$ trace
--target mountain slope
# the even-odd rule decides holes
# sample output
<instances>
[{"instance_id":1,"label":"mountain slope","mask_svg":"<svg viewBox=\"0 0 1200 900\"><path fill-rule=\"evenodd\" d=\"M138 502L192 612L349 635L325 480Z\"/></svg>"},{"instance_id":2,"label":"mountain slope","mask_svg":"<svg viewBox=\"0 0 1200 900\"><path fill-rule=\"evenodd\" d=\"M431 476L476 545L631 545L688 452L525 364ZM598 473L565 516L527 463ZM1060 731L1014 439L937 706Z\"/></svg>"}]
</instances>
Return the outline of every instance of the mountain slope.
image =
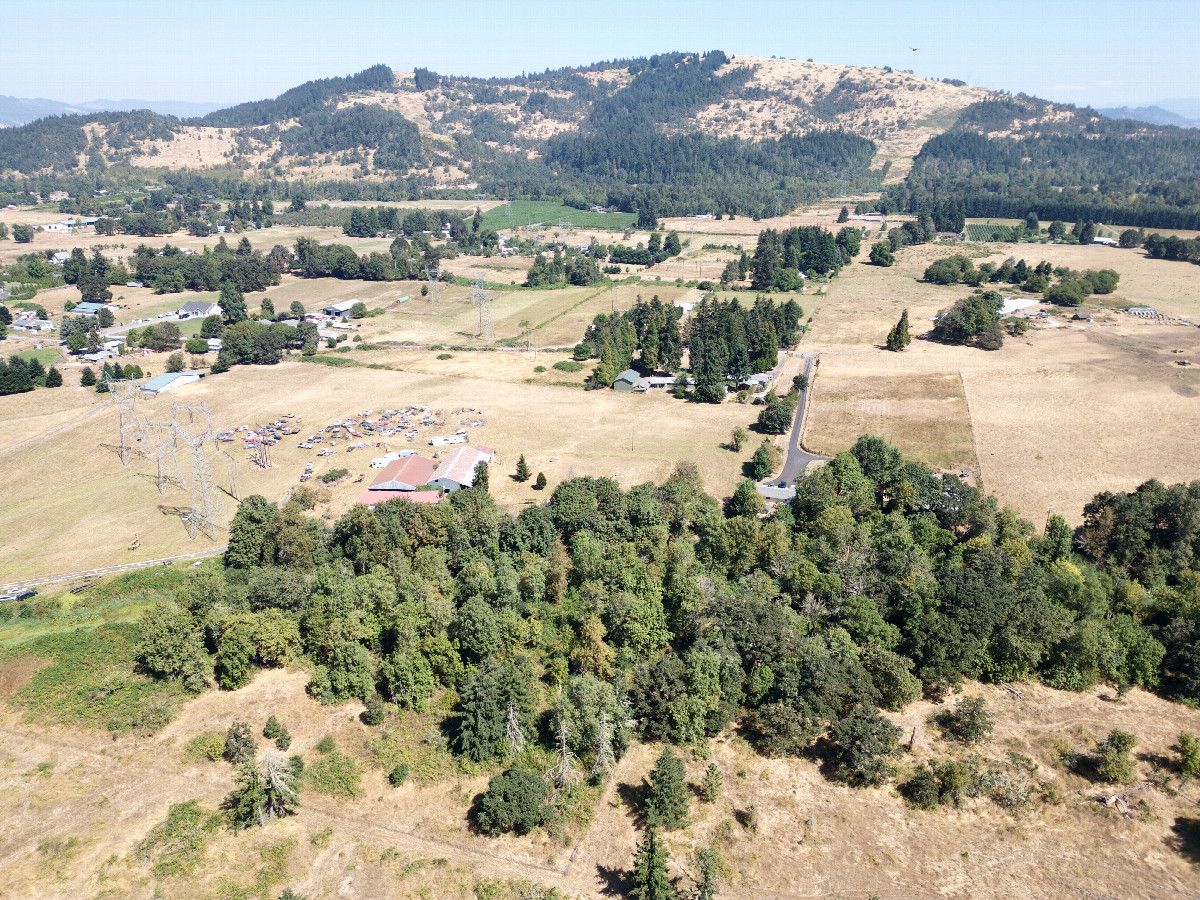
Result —
<instances>
[{"instance_id":1,"label":"mountain slope","mask_svg":"<svg viewBox=\"0 0 1200 900\"><path fill-rule=\"evenodd\" d=\"M77 104L70 104L42 98L23 98L0 96L0 127L10 128L18 127L48 116L77 115L99 112L147 110L164 115L183 117L193 117L202 116L221 108L221 104L168 100L157 101L134 99L109 100L105 99L92 100Z\"/></svg>"}]
</instances>

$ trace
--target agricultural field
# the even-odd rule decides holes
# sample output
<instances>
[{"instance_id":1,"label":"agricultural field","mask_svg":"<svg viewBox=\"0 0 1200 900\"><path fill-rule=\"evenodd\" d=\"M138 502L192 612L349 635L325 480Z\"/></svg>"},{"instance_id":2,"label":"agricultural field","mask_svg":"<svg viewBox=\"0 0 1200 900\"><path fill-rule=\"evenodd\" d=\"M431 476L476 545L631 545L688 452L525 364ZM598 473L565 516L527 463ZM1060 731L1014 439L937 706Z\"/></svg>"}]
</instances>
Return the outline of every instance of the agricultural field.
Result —
<instances>
[{"instance_id":1,"label":"agricultural field","mask_svg":"<svg viewBox=\"0 0 1200 900\"><path fill-rule=\"evenodd\" d=\"M1041 522L1050 506L1076 524L1084 504L1100 490L1128 490L1153 476L1169 483L1194 479L1192 446L1200 434L1200 413L1193 398L1200 395L1200 379L1194 367L1177 363L1200 361L1200 329L1182 322L1155 325L1120 312L1127 306L1150 305L1171 316L1200 320L1200 267L1149 259L1140 251L1077 245L1017 245L992 252L978 244L910 247L899 252L896 267L885 269L859 263L847 268L820 297L808 296L804 305L814 322L801 347L821 352L805 443L830 453L849 448L859 432L892 435L904 450L931 463L940 459L948 470L971 468L985 489L1032 521ZM1043 259L1078 270L1113 267L1122 277L1113 295L1089 297L1083 311L1095 314L1091 325L1070 322L1071 311L1040 305L1022 313L1049 309L1049 318L995 352L934 344L923 339L935 314L972 290L961 285L937 286L917 281L927 264L952 252L968 252L977 264L1017 255L1032 265ZM909 309L915 342L899 355L882 350L883 338L905 308ZM970 446L979 466L968 464ZM1023 296L1012 288L1005 295Z\"/></svg>"},{"instance_id":2,"label":"agricultural field","mask_svg":"<svg viewBox=\"0 0 1200 900\"><path fill-rule=\"evenodd\" d=\"M576 209L556 202L515 200L510 203L499 204L486 211L483 218L483 227L496 230L500 230L532 225L542 225L550 227L563 223L579 228L592 228L612 230L621 230L633 226L637 219L636 215L630 213L612 212L602 213Z\"/></svg>"}]
</instances>

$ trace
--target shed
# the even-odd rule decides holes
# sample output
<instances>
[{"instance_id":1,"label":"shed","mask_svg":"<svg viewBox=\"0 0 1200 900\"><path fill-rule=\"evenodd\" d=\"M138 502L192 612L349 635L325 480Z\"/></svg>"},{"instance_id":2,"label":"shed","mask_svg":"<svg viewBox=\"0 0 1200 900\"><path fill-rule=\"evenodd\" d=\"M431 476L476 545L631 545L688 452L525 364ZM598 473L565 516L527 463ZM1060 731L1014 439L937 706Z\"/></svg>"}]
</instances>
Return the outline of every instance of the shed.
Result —
<instances>
[{"instance_id":1,"label":"shed","mask_svg":"<svg viewBox=\"0 0 1200 900\"><path fill-rule=\"evenodd\" d=\"M616 391L629 392L636 390L639 386L642 380L640 374L632 369L627 369L619 374L611 387Z\"/></svg>"},{"instance_id":2,"label":"shed","mask_svg":"<svg viewBox=\"0 0 1200 900\"><path fill-rule=\"evenodd\" d=\"M93 301L83 301L76 305L71 311L73 314L82 315L96 315L101 310L107 307L105 304Z\"/></svg>"},{"instance_id":3,"label":"shed","mask_svg":"<svg viewBox=\"0 0 1200 900\"><path fill-rule=\"evenodd\" d=\"M455 449L438 462L437 467L427 483L449 492L469 487L474 483L474 469L479 462L491 463L494 459L494 451L486 447L472 447L468 446Z\"/></svg>"},{"instance_id":4,"label":"shed","mask_svg":"<svg viewBox=\"0 0 1200 900\"><path fill-rule=\"evenodd\" d=\"M360 302L358 299L351 299L328 305L321 310L326 316L335 317L340 317L349 314L354 305Z\"/></svg>"},{"instance_id":5,"label":"shed","mask_svg":"<svg viewBox=\"0 0 1200 900\"><path fill-rule=\"evenodd\" d=\"M165 373L154 377L142 386L142 390L153 395L157 395L180 386L199 380L203 375L198 372L180 372L178 373Z\"/></svg>"}]
</instances>

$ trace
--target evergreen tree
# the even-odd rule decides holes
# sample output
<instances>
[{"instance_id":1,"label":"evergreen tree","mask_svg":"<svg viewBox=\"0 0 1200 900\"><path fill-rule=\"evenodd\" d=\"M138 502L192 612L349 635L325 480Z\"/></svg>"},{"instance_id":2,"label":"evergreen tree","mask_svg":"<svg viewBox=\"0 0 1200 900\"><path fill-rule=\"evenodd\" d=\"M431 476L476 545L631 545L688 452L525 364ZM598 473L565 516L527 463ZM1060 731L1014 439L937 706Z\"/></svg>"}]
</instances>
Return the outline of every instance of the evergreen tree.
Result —
<instances>
[{"instance_id":1,"label":"evergreen tree","mask_svg":"<svg viewBox=\"0 0 1200 900\"><path fill-rule=\"evenodd\" d=\"M683 763L668 745L662 752L654 768L649 775L650 789L646 803L646 821L652 826L672 830L684 827L687 821L689 794Z\"/></svg>"},{"instance_id":2,"label":"evergreen tree","mask_svg":"<svg viewBox=\"0 0 1200 900\"><path fill-rule=\"evenodd\" d=\"M59 370L52 365L46 373L45 387L52 388L62 386L63 382L62 376Z\"/></svg>"},{"instance_id":3,"label":"evergreen tree","mask_svg":"<svg viewBox=\"0 0 1200 900\"><path fill-rule=\"evenodd\" d=\"M838 223L844 223L848 221L849 215L849 209L846 205L842 206L836 221Z\"/></svg>"},{"instance_id":4,"label":"evergreen tree","mask_svg":"<svg viewBox=\"0 0 1200 900\"><path fill-rule=\"evenodd\" d=\"M273 301L268 297L264 297L261 302L260 307L260 312L262 316L269 319L273 319L275 316L275 311Z\"/></svg>"},{"instance_id":5,"label":"evergreen tree","mask_svg":"<svg viewBox=\"0 0 1200 900\"><path fill-rule=\"evenodd\" d=\"M542 490L547 486L547 480L543 472L539 472L535 482L535 489Z\"/></svg>"},{"instance_id":6,"label":"evergreen tree","mask_svg":"<svg viewBox=\"0 0 1200 900\"><path fill-rule=\"evenodd\" d=\"M754 480L759 481L768 477L773 470L773 463L768 445L765 440L755 452L751 461L751 467Z\"/></svg>"},{"instance_id":7,"label":"evergreen tree","mask_svg":"<svg viewBox=\"0 0 1200 900\"><path fill-rule=\"evenodd\" d=\"M901 351L911 343L911 336L909 328L908 310L905 308L899 321L888 334L886 345L889 350L896 351Z\"/></svg>"},{"instance_id":8,"label":"evergreen tree","mask_svg":"<svg viewBox=\"0 0 1200 900\"><path fill-rule=\"evenodd\" d=\"M700 790L700 796L703 802L712 803L719 799L723 792L723 779L720 771L715 763L710 763L706 770L705 776L701 783Z\"/></svg>"},{"instance_id":9,"label":"evergreen tree","mask_svg":"<svg viewBox=\"0 0 1200 900\"><path fill-rule=\"evenodd\" d=\"M225 323L232 324L243 321L247 318L247 310L244 295L232 281L228 281L222 284L218 303L222 311Z\"/></svg>"},{"instance_id":10,"label":"evergreen tree","mask_svg":"<svg viewBox=\"0 0 1200 900\"><path fill-rule=\"evenodd\" d=\"M81 374L80 385L86 387L91 387L96 385L97 381L95 373L90 367L85 367Z\"/></svg>"},{"instance_id":11,"label":"evergreen tree","mask_svg":"<svg viewBox=\"0 0 1200 900\"><path fill-rule=\"evenodd\" d=\"M530 470L526 462L523 453L519 458L516 469L515 477L517 481L523 483L528 481L531 476Z\"/></svg>"},{"instance_id":12,"label":"evergreen tree","mask_svg":"<svg viewBox=\"0 0 1200 900\"><path fill-rule=\"evenodd\" d=\"M645 841L638 846L634 863L633 878L634 887L630 895L635 900L679 900L674 880L668 876L667 868L670 857L669 851L659 838L655 829L651 827L647 832Z\"/></svg>"}]
</instances>

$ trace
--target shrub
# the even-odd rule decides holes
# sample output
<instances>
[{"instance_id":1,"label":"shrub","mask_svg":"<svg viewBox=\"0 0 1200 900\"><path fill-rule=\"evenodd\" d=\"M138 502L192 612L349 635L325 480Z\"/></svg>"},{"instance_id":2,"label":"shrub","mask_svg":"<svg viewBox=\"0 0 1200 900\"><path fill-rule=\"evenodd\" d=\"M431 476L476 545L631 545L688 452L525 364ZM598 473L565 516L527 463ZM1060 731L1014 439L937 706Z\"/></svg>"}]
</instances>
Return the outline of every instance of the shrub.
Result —
<instances>
[{"instance_id":1,"label":"shrub","mask_svg":"<svg viewBox=\"0 0 1200 900\"><path fill-rule=\"evenodd\" d=\"M318 753L327 754L333 751L336 745L332 735L324 735L316 745L315 748Z\"/></svg>"},{"instance_id":2,"label":"shrub","mask_svg":"<svg viewBox=\"0 0 1200 900\"><path fill-rule=\"evenodd\" d=\"M277 739L283 731L282 727L274 715L270 715L263 729L262 733L263 737L272 740Z\"/></svg>"},{"instance_id":3,"label":"shrub","mask_svg":"<svg viewBox=\"0 0 1200 900\"><path fill-rule=\"evenodd\" d=\"M216 831L222 821L219 814L205 812L196 799L171 805L164 821L155 826L136 848L137 855L148 863L153 860L152 872L156 877L163 878L190 873L203 856L209 835Z\"/></svg>"},{"instance_id":4,"label":"shrub","mask_svg":"<svg viewBox=\"0 0 1200 900\"><path fill-rule=\"evenodd\" d=\"M1182 732L1179 736L1177 746L1180 758L1179 765L1181 773L1186 779L1200 775L1200 742L1192 732Z\"/></svg>"},{"instance_id":5,"label":"shrub","mask_svg":"<svg viewBox=\"0 0 1200 900\"><path fill-rule=\"evenodd\" d=\"M828 740L835 777L855 787L875 786L884 783L894 775L895 769L886 760L900 755L897 743L901 730L873 709L857 705L829 730Z\"/></svg>"},{"instance_id":6,"label":"shrub","mask_svg":"<svg viewBox=\"0 0 1200 900\"><path fill-rule=\"evenodd\" d=\"M400 787L405 781L409 773L409 766L403 763L399 763L389 772L388 779L392 787Z\"/></svg>"},{"instance_id":7,"label":"shrub","mask_svg":"<svg viewBox=\"0 0 1200 900\"><path fill-rule=\"evenodd\" d=\"M439 360L448 360L453 358L452 354L448 353L439 353L436 358Z\"/></svg>"},{"instance_id":8,"label":"shrub","mask_svg":"<svg viewBox=\"0 0 1200 900\"><path fill-rule=\"evenodd\" d=\"M545 366L538 365L534 368L534 372L539 374L547 371Z\"/></svg>"},{"instance_id":9,"label":"shrub","mask_svg":"<svg viewBox=\"0 0 1200 900\"><path fill-rule=\"evenodd\" d=\"M579 362L568 360L562 360L553 364L553 368L557 370L569 373L575 373L580 371L585 367Z\"/></svg>"},{"instance_id":10,"label":"shrub","mask_svg":"<svg viewBox=\"0 0 1200 900\"><path fill-rule=\"evenodd\" d=\"M226 746L226 739L220 732L210 730L198 734L187 744L184 754L186 759L197 761L205 760L212 761L219 761L224 757Z\"/></svg>"},{"instance_id":11,"label":"shrub","mask_svg":"<svg viewBox=\"0 0 1200 900\"><path fill-rule=\"evenodd\" d=\"M475 822L481 831L494 836L509 832L525 834L546 822L550 814L550 808L545 802L546 782L540 775L519 769L512 769L492 778L474 813Z\"/></svg>"},{"instance_id":12,"label":"shrub","mask_svg":"<svg viewBox=\"0 0 1200 900\"><path fill-rule=\"evenodd\" d=\"M374 693L367 698L365 705L366 707L362 716L363 722L368 725L373 726L378 726L383 722L386 715L386 702L378 693Z\"/></svg>"},{"instance_id":13,"label":"shrub","mask_svg":"<svg viewBox=\"0 0 1200 900\"><path fill-rule=\"evenodd\" d=\"M940 788L937 778L928 764L922 763L913 775L899 786L899 791L907 803L914 808L928 810L936 809L940 802Z\"/></svg>"},{"instance_id":14,"label":"shrub","mask_svg":"<svg viewBox=\"0 0 1200 900\"><path fill-rule=\"evenodd\" d=\"M321 480L325 483L332 483L344 477L348 474L348 469L344 468L337 468L330 471L321 476Z\"/></svg>"},{"instance_id":15,"label":"shrub","mask_svg":"<svg viewBox=\"0 0 1200 900\"><path fill-rule=\"evenodd\" d=\"M289 731L285 728L281 727L280 732L275 741L275 746L282 751L286 751L290 747L292 739Z\"/></svg>"},{"instance_id":16,"label":"shrub","mask_svg":"<svg viewBox=\"0 0 1200 900\"><path fill-rule=\"evenodd\" d=\"M941 711L934 716L934 724L946 735L964 744L976 744L991 735L993 728L993 717L986 711L986 702L982 697L974 698L960 698L954 709Z\"/></svg>"},{"instance_id":17,"label":"shrub","mask_svg":"<svg viewBox=\"0 0 1200 900\"><path fill-rule=\"evenodd\" d=\"M1115 728L1106 738L1097 745L1094 761L1096 775L1103 781L1121 784L1132 782L1136 774L1135 765L1129 754L1136 743L1135 735Z\"/></svg>"},{"instance_id":18,"label":"shrub","mask_svg":"<svg viewBox=\"0 0 1200 900\"><path fill-rule=\"evenodd\" d=\"M316 792L336 797L352 798L358 796L360 790L361 769L354 759L338 751L334 750L312 764L307 773L306 779L309 786Z\"/></svg>"}]
</instances>

